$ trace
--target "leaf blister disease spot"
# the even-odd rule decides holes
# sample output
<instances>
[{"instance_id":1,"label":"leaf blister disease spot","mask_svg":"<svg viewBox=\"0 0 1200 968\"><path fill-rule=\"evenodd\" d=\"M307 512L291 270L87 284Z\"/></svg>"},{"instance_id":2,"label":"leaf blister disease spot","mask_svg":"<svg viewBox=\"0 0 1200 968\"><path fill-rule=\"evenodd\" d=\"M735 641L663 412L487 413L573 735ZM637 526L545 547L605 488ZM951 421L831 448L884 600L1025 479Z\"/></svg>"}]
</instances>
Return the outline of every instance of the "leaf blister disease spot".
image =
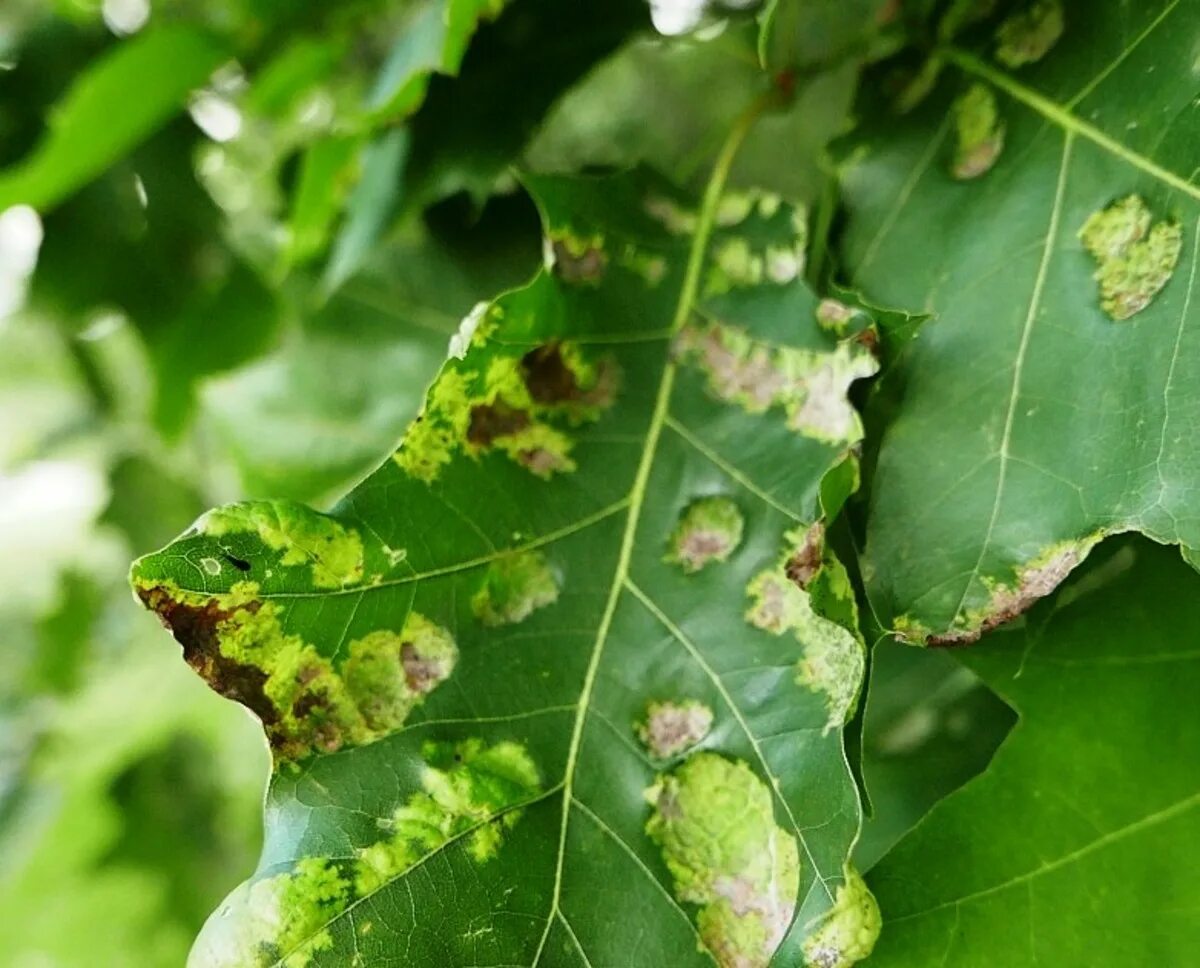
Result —
<instances>
[{"instance_id":1,"label":"leaf blister disease spot","mask_svg":"<svg viewBox=\"0 0 1200 968\"><path fill-rule=\"evenodd\" d=\"M952 109L955 123L956 143L951 168L952 177L961 180L971 180L979 177L991 170L1003 149L1006 127L999 115L995 94L988 86L975 82L955 102Z\"/></svg>"},{"instance_id":2,"label":"leaf blister disease spot","mask_svg":"<svg viewBox=\"0 0 1200 968\"><path fill-rule=\"evenodd\" d=\"M609 356L592 361L573 343L552 341L521 355L494 354L483 372L467 366L469 358L449 363L432 388L424 411L411 426L393 460L410 476L431 483L460 450L475 458L489 452L501 452L542 479L574 471L572 428L595 421L614 403L620 376L616 364Z\"/></svg>"},{"instance_id":3,"label":"leaf blister disease spot","mask_svg":"<svg viewBox=\"0 0 1200 968\"><path fill-rule=\"evenodd\" d=\"M458 836L465 836L467 853L479 864L494 858L503 843L503 834L520 820L520 811L510 808L535 796L542 789L538 771L524 746L513 741L503 741L490 746L477 738L455 743L427 743L422 752L427 764L422 774L422 790L396 809L391 818L380 825L389 833L385 839L359 852L354 885L359 896L374 891L420 859Z\"/></svg>"},{"instance_id":4,"label":"leaf blister disease spot","mask_svg":"<svg viewBox=\"0 0 1200 968\"><path fill-rule=\"evenodd\" d=\"M844 883L838 887L834 906L827 914L818 928L806 938L803 947L806 964L809 968L849 968L870 955L881 931L882 919L878 904L862 878L852 866L846 866Z\"/></svg>"},{"instance_id":5,"label":"leaf blister disease spot","mask_svg":"<svg viewBox=\"0 0 1200 968\"><path fill-rule=\"evenodd\" d=\"M1085 558L1103 535L1099 533L1074 541L1061 542L1049 548L1018 570L1015 584L990 583L990 597L986 606L968 611L960 619L956 627L943 634L934 635L901 617L897 622L897 629L903 638L938 646L949 646L969 644L978 640L983 634L1008 622L1022 614L1039 600L1052 593Z\"/></svg>"},{"instance_id":6,"label":"leaf blister disease spot","mask_svg":"<svg viewBox=\"0 0 1200 968\"><path fill-rule=\"evenodd\" d=\"M749 413L762 413L777 405L784 409L789 427L802 435L834 444L853 443L862 437L862 424L847 395L853 381L875 374L880 366L869 350L854 342L842 342L830 353L757 342L740 328L714 323L685 326L676 341L675 350L680 360L696 365L706 376L710 390L721 400L739 405Z\"/></svg>"},{"instance_id":7,"label":"leaf blister disease spot","mask_svg":"<svg viewBox=\"0 0 1200 968\"><path fill-rule=\"evenodd\" d=\"M141 599L157 613L183 647L185 659L217 692L246 706L261 719L276 757L283 762L377 741L400 727L416 704L450 675L457 660L457 647L448 632L418 613L409 612L402 631L378 630L351 643L340 668L299 636L284 631L278 605L258 598L258 584L241 581L228 593L209 595L184 591L166 581L138 588Z\"/></svg>"},{"instance_id":8,"label":"leaf blister disease spot","mask_svg":"<svg viewBox=\"0 0 1200 968\"><path fill-rule=\"evenodd\" d=\"M670 773L661 775L645 795L654 808L645 829L660 849L673 879L675 895L683 902L701 906L696 921L702 942L722 968L766 968L793 918L799 887L800 864L796 839L774 823L772 791L745 763L707 752L698 752Z\"/></svg>"},{"instance_id":9,"label":"leaf blister disease spot","mask_svg":"<svg viewBox=\"0 0 1200 968\"><path fill-rule=\"evenodd\" d=\"M296 502L273 500L232 504L207 512L194 525L196 533L215 538L238 534L255 534L267 548L283 553L278 562L284 566L310 566L313 587L329 589L358 583L363 577L363 543L357 531ZM209 574L217 574L206 565Z\"/></svg>"},{"instance_id":10,"label":"leaf blister disease spot","mask_svg":"<svg viewBox=\"0 0 1200 968\"><path fill-rule=\"evenodd\" d=\"M558 277L568 284L596 284L603 278L608 262L608 257L603 247L603 239L599 237L584 239L569 235L552 236L548 241L549 264Z\"/></svg>"},{"instance_id":11,"label":"leaf blister disease spot","mask_svg":"<svg viewBox=\"0 0 1200 968\"><path fill-rule=\"evenodd\" d=\"M998 28L996 38L997 42L996 57L999 62L1010 68L1017 68L1041 60L1059 40L1064 30L1065 22L1061 0L1033 0L1026 8L1011 15Z\"/></svg>"},{"instance_id":12,"label":"leaf blister disease spot","mask_svg":"<svg viewBox=\"0 0 1200 968\"><path fill-rule=\"evenodd\" d=\"M744 517L734 500L724 496L710 496L693 501L685 508L669 540L669 545L665 560L679 565L685 573L694 574L714 562L725 562L741 543L744 529Z\"/></svg>"},{"instance_id":13,"label":"leaf blister disease spot","mask_svg":"<svg viewBox=\"0 0 1200 968\"><path fill-rule=\"evenodd\" d=\"M705 739L711 729L714 717L711 708L696 700L687 700L680 702L665 701L649 703L645 719L635 727L638 736L654 760L669 761L692 750Z\"/></svg>"},{"instance_id":14,"label":"leaf blister disease spot","mask_svg":"<svg viewBox=\"0 0 1200 968\"><path fill-rule=\"evenodd\" d=\"M515 624L523 621L535 611L556 602L560 590L559 581L543 554L537 551L524 551L501 556L487 566L482 585L473 597L471 603L473 612L482 623L489 626Z\"/></svg>"},{"instance_id":15,"label":"leaf blister disease spot","mask_svg":"<svg viewBox=\"0 0 1200 968\"><path fill-rule=\"evenodd\" d=\"M379 825L384 838L356 852L350 864L318 856L304 857L288 872L261 879L236 891L219 914L230 926L228 935L219 926L205 937L214 964L260 966L280 964L288 968L306 968L314 956L333 947L329 925L353 903L374 893L422 858L460 837L471 860L482 865L495 857L503 845L504 835L520 821L522 811L514 806L534 797L542 789L537 768L523 746L510 740L489 746L475 738L456 743L427 743L422 752L426 762L421 779L422 790L413 794Z\"/></svg>"},{"instance_id":16,"label":"leaf blister disease spot","mask_svg":"<svg viewBox=\"0 0 1200 968\"><path fill-rule=\"evenodd\" d=\"M797 529L787 534L786 539L791 546L777 566L760 572L746 587L751 603L745 614L747 623L774 635L792 634L803 648L796 667L796 682L824 696L827 710L826 733L843 725L854 711L865 669L865 649L862 642L850 631L816 611L806 586L812 583L822 566L812 564L821 553L814 550L823 543L823 532L815 525L807 529Z\"/></svg>"},{"instance_id":17,"label":"leaf blister disease spot","mask_svg":"<svg viewBox=\"0 0 1200 968\"><path fill-rule=\"evenodd\" d=\"M1182 249L1182 227L1176 221L1162 221L1152 225L1152 216L1143 199L1136 195L1129 195L1092 214L1079 231L1080 240L1099 265L1093 277L1099 282L1102 308L1115 320L1126 320L1143 310L1165 286L1173 274Z\"/></svg>"}]
</instances>

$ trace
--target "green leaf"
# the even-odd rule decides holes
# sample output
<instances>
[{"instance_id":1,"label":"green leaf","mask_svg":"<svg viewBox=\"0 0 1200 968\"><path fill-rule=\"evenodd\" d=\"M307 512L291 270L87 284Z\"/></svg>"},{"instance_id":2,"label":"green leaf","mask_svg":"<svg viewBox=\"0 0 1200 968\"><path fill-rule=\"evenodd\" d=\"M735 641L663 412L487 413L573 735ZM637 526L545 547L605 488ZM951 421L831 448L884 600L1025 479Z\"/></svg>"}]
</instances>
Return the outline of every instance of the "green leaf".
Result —
<instances>
[{"instance_id":1,"label":"green leaf","mask_svg":"<svg viewBox=\"0 0 1200 968\"><path fill-rule=\"evenodd\" d=\"M868 872L937 802L982 772L1016 720L1012 710L972 673L943 650L913 648L886 639L874 646L862 725L862 773L871 811L855 850L855 860L860 869Z\"/></svg>"},{"instance_id":2,"label":"green leaf","mask_svg":"<svg viewBox=\"0 0 1200 968\"><path fill-rule=\"evenodd\" d=\"M158 384L154 410L155 421L167 439L178 437L192 408L194 383L202 377L226 370L259 356L269 347L278 328L280 309L274 293L248 268L236 263L215 291L196 293L194 304L185 307L158 338L153 348Z\"/></svg>"},{"instance_id":3,"label":"green leaf","mask_svg":"<svg viewBox=\"0 0 1200 968\"><path fill-rule=\"evenodd\" d=\"M951 48L943 56L959 70L943 73L939 90L908 121L873 114L869 133L845 166L843 179L851 214L844 248L846 268L856 286L876 301L934 314L891 377L903 398L888 420L873 483L865 567L871 597L881 615L910 638L963 642L1011 617L1053 588L1103 535L1136 528L1162 542L1200 543L1194 473L1197 453L1186 417L1198 398L1195 291L1200 202L1193 159L1200 144L1189 111L1200 89L1193 65L1195 3L1141 3L1129 14L1112 4L1068 10L1066 32L1041 60L1008 73L982 57Z\"/></svg>"},{"instance_id":4,"label":"green leaf","mask_svg":"<svg viewBox=\"0 0 1200 968\"><path fill-rule=\"evenodd\" d=\"M322 139L305 149L289 218L289 242L285 260L288 266L308 261L323 250L332 226L340 212L353 180L358 173L355 162L362 147L361 138L351 136Z\"/></svg>"},{"instance_id":5,"label":"green leaf","mask_svg":"<svg viewBox=\"0 0 1200 968\"><path fill-rule=\"evenodd\" d=\"M864 53L872 37L896 15L898 5L881 0L768 0L761 15L762 24L759 42L759 55L762 65L770 72L810 68L815 65L836 63L840 59Z\"/></svg>"},{"instance_id":6,"label":"green leaf","mask_svg":"<svg viewBox=\"0 0 1200 968\"><path fill-rule=\"evenodd\" d=\"M228 54L208 33L192 28L178 26L160 28L124 42L80 75L61 104L54 110L48 132L36 150L18 164L0 173L0 211L17 204L26 204L47 210L88 182L148 136L180 109L190 91L202 85Z\"/></svg>"},{"instance_id":7,"label":"green leaf","mask_svg":"<svg viewBox=\"0 0 1200 968\"><path fill-rule=\"evenodd\" d=\"M754 31L730 27L714 40L636 38L596 68L558 102L527 149L526 162L537 171L581 171L593 166L627 167L643 162L683 183L697 180L710 167L724 134L748 100L762 93L771 82L755 63ZM787 198L808 202L816 198L827 177L820 164L824 146L847 126L858 73L853 63L806 79L788 102L765 116L748 136L729 176L732 187L769 185ZM789 144L789 152L779 152L779 144ZM713 86L712 77L721 76L721 85Z\"/></svg>"},{"instance_id":8,"label":"green leaf","mask_svg":"<svg viewBox=\"0 0 1200 968\"><path fill-rule=\"evenodd\" d=\"M603 4L568 5L555 0L525 0L507 7L501 17L478 32L455 77L434 76L421 109L412 117L412 157L405 173L403 205L420 207L460 191L478 199L486 198L520 154L557 98L648 21L645 0L611 0Z\"/></svg>"},{"instance_id":9,"label":"green leaf","mask_svg":"<svg viewBox=\"0 0 1200 968\"><path fill-rule=\"evenodd\" d=\"M1196 918L1197 888L1188 859L1200 852L1200 765L1194 753L1200 740L1200 719L1179 713L1192 707L1200 679L1194 634L1200 620L1194 592L1196 578L1173 551L1133 542L1065 588L1046 621L993 636L959 656L1019 712L1020 721L986 773L939 805L869 876L887 920L872 967L948 964L968 968L987 965L1188 964L1200 944Z\"/></svg>"},{"instance_id":10,"label":"green leaf","mask_svg":"<svg viewBox=\"0 0 1200 968\"><path fill-rule=\"evenodd\" d=\"M376 121L406 116L418 107L423 99L432 73L454 75L458 73L470 39L481 21L495 18L507 4L509 0L426 0L416 4L390 53L368 98L368 109Z\"/></svg>"},{"instance_id":11,"label":"green leaf","mask_svg":"<svg viewBox=\"0 0 1200 968\"><path fill-rule=\"evenodd\" d=\"M816 321L817 300L803 283L803 216L772 195L721 192L746 116L734 131L699 210L666 183L637 173L602 179L528 178L544 217L548 266L529 284L470 315L401 449L326 516L284 501L232 505L209 513L166 550L136 563L132 579L140 597L172 627L188 662L218 690L257 712L275 749L266 844L257 879L242 886L210 921L192 956L196 965L385 963L401 944L413 964L766 965L778 945L777 963L850 964L868 952L878 926L874 904L847 862L861 814L840 738L860 687L864 654L847 575L822 547L821 482L862 434L846 390L877 364L858 342L840 343Z\"/></svg>"},{"instance_id":12,"label":"green leaf","mask_svg":"<svg viewBox=\"0 0 1200 968\"><path fill-rule=\"evenodd\" d=\"M376 254L375 265L346 284L320 310L306 315L284 339L280 349L229 375L206 383L200 410L237 466L245 494L327 503L375 468L381 455L393 447L419 409L430 382L445 359L449 341L462 318L482 299L528 280L539 258L539 238L497 206L489 206L469 230L470 242L480 249L462 252L462 239L450 245L422 231L406 230L403 236Z\"/></svg>"}]
</instances>

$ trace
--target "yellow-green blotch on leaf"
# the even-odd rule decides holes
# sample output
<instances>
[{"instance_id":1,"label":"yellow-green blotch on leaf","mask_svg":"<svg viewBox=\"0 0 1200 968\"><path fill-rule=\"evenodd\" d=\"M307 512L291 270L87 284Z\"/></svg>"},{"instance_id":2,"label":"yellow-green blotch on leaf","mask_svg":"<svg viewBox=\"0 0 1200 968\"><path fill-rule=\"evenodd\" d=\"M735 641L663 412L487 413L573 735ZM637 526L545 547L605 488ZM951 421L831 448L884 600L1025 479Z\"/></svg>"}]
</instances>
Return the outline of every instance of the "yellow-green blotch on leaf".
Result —
<instances>
[{"instance_id":1,"label":"yellow-green blotch on leaf","mask_svg":"<svg viewBox=\"0 0 1200 968\"><path fill-rule=\"evenodd\" d=\"M363 545L358 532L297 502L275 500L237 503L209 511L198 520L195 527L200 534L215 537L243 533L255 533L269 549L284 552L278 562L285 566L311 565L313 585L318 588L335 588L361 581L363 571Z\"/></svg>"},{"instance_id":2,"label":"yellow-green blotch on leaf","mask_svg":"<svg viewBox=\"0 0 1200 968\"><path fill-rule=\"evenodd\" d=\"M743 515L735 502L726 496L710 496L694 500L686 507L670 537L665 561L679 565L685 573L694 574L711 563L725 561L741 543L744 525Z\"/></svg>"},{"instance_id":3,"label":"yellow-green blotch on leaf","mask_svg":"<svg viewBox=\"0 0 1200 968\"><path fill-rule=\"evenodd\" d=\"M845 869L845 882L838 887L834 906L815 931L810 934L803 944L806 967L811 968L849 968L870 955L879 936L882 924L881 912L873 896L860 875L852 866Z\"/></svg>"},{"instance_id":4,"label":"yellow-green blotch on leaf","mask_svg":"<svg viewBox=\"0 0 1200 968\"><path fill-rule=\"evenodd\" d=\"M1039 61L1057 43L1063 32L1065 24L1061 0L1032 0L1025 8L1009 16L998 28L996 58L1007 67L1014 68Z\"/></svg>"},{"instance_id":5,"label":"yellow-green blotch on leaf","mask_svg":"<svg viewBox=\"0 0 1200 968\"><path fill-rule=\"evenodd\" d=\"M799 887L800 866L796 839L775 824L772 791L746 764L706 752L698 752L671 773L661 776L646 794L654 809L645 830L661 849L679 900L702 906L697 919L701 941L722 968L766 968L793 918Z\"/></svg>"},{"instance_id":6,"label":"yellow-green blotch on leaf","mask_svg":"<svg viewBox=\"0 0 1200 968\"><path fill-rule=\"evenodd\" d=\"M489 747L477 738L455 744L427 744L423 752L428 763L422 775L423 792L417 793L396 809L386 826L390 836L360 851L356 865L355 885L360 897L370 893L396 877L426 855L455 838L465 835L468 854L480 864L494 857L502 843L504 830L512 828L519 819L519 811L510 808L537 795L541 787L537 769L525 748L514 741L502 741Z\"/></svg>"},{"instance_id":7,"label":"yellow-green blotch on leaf","mask_svg":"<svg viewBox=\"0 0 1200 968\"><path fill-rule=\"evenodd\" d=\"M713 712L709 707L696 700L687 700L682 702L651 702L648 706L645 720L635 727L638 735L652 758L661 761L670 760L693 749L708 735L713 723Z\"/></svg>"},{"instance_id":8,"label":"yellow-green blotch on leaf","mask_svg":"<svg viewBox=\"0 0 1200 968\"><path fill-rule=\"evenodd\" d=\"M1130 195L1091 215L1080 230L1079 239L1099 264L1094 276L1100 286L1102 308L1115 320L1125 320L1144 309L1171 279L1182 249L1182 227L1176 222L1161 221L1152 226L1151 212L1138 195Z\"/></svg>"},{"instance_id":9,"label":"yellow-green blotch on leaf","mask_svg":"<svg viewBox=\"0 0 1200 968\"><path fill-rule=\"evenodd\" d=\"M1000 118L995 96L992 90L984 84L974 83L955 102L953 108L956 137L956 146L950 173L957 179L966 180L980 177L993 167L1003 148L1005 133L1005 124Z\"/></svg>"},{"instance_id":10,"label":"yellow-green blotch on leaf","mask_svg":"<svg viewBox=\"0 0 1200 968\"><path fill-rule=\"evenodd\" d=\"M787 535L789 541L797 542L793 549L786 551L778 565L755 576L746 588L751 603L744 617L751 625L775 635L792 634L802 647L802 655L797 664L797 682L824 696L828 713L825 732L843 725L854 710L865 671L865 647L853 632L814 610L811 593L800 587L789 575L789 568L804 556L806 529L797 529ZM840 569L830 579L845 578Z\"/></svg>"},{"instance_id":11,"label":"yellow-green blotch on leaf","mask_svg":"<svg viewBox=\"0 0 1200 968\"><path fill-rule=\"evenodd\" d=\"M493 626L518 623L538 609L553 603L559 595L558 582L544 555L536 550L503 555L490 563L484 573L483 584L471 599L472 609L477 618L486 625Z\"/></svg>"},{"instance_id":12,"label":"yellow-green blotch on leaf","mask_svg":"<svg viewBox=\"0 0 1200 968\"><path fill-rule=\"evenodd\" d=\"M684 327L676 341L676 351L683 362L695 365L706 376L709 390L721 400L738 405L750 413L762 413L776 406L785 411L789 428L806 437L837 445L856 442L862 435L862 424L847 395L853 381L872 375L878 370L878 362L867 349L854 342L842 342L830 353L768 344L753 340L744 330L717 323Z\"/></svg>"}]
</instances>

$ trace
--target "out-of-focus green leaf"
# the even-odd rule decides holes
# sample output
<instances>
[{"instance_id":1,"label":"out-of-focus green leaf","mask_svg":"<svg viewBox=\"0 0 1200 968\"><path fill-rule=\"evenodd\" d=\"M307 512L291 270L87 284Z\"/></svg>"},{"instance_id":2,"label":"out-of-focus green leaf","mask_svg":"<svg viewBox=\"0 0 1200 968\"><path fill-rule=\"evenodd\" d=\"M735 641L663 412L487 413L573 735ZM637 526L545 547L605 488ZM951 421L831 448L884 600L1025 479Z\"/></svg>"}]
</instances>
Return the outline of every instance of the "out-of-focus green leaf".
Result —
<instances>
[{"instance_id":1,"label":"out-of-focus green leaf","mask_svg":"<svg viewBox=\"0 0 1200 968\"><path fill-rule=\"evenodd\" d=\"M101 589L90 577L77 571L68 571L62 576L60 597L54 609L37 623L34 661L24 688L34 694L67 694L75 690L81 683L89 656L88 649L102 597Z\"/></svg>"},{"instance_id":2,"label":"out-of-focus green leaf","mask_svg":"<svg viewBox=\"0 0 1200 968\"><path fill-rule=\"evenodd\" d=\"M868 877L884 911L885 925L872 967L948 964L965 968L1001 965L1189 964L1200 944L1197 883L1188 860L1200 853L1200 758L1200 718L1187 714L1200 687L1196 577L1174 552L1139 541L1125 547L1124 572L1114 573L1109 560L1063 589L1048 620L993 636L955 655L1017 709L1021 719L985 774L942 802Z\"/></svg>"},{"instance_id":3,"label":"out-of-focus green leaf","mask_svg":"<svg viewBox=\"0 0 1200 968\"><path fill-rule=\"evenodd\" d=\"M43 141L29 157L0 173L0 211L17 204L28 204L40 209L50 208L110 166L178 111L191 91L200 86L229 53L206 32L182 26L164 27L123 42L78 78L63 102L55 109Z\"/></svg>"},{"instance_id":4,"label":"out-of-focus green leaf","mask_svg":"<svg viewBox=\"0 0 1200 968\"><path fill-rule=\"evenodd\" d=\"M761 15L762 23L759 45L760 62L770 73L808 69L816 65L830 65L846 58L860 57L866 53L874 36L898 14L900 5L894 0L768 0Z\"/></svg>"},{"instance_id":5,"label":"out-of-focus green leaf","mask_svg":"<svg viewBox=\"0 0 1200 968\"><path fill-rule=\"evenodd\" d=\"M368 97L367 109L376 121L406 116L418 107L425 94L431 75L435 73L453 75L458 73L470 39L482 20L496 18L510 0L419 0L414 6Z\"/></svg>"},{"instance_id":6,"label":"out-of-focus green leaf","mask_svg":"<svg viewBox=\"0 0 1200 968\"><path fill-rule=\"evenodd\" d=\"M465 57L457 77L433 77L425 103L412 121L413 150L405 176L405 205L420 206L463 190L481 200L491 194L496 182L519 155L549 109L563 92L649 20L644 0L612 0L603 4L564 4L556 0L521 0L508 6L495 22L480 30Z\"/></svg>"},{"instance_id":7,"label":"out-of-focus green leaf","mask_svg":"<svg viewBox=\"0 0 1200 968\"><path fill-rule=\"evenodd\" d=\"M289 243L286 260L292 264L300 264L310 259L322 250L357 172L357 157L363 145L360 137L335 137L317 141L304 152L289 220Z\"/></svg>"},{"instance_id":8,"label":"out-of-focus green leaf","mask_svg":"<svg viewBox=\"0 0 1200 968\"><path fill-rule=\"evenodd\" d=\"M349 198L345 221L338 232L322 282L323 291L331 294L358 270L368 258L388 222L393 216L409 152L409 132L398 127L371 142L363 151L361 177Z\"/></svg>"},{"instance_id":9,"label":"out-of-focus green leaf","mask_svg":"<svg viewBox=\"0 0 1200 968\"><path fill-rule=\"evenodd\" d=\"M526 151L526 162L536 170L555 172L581 171L591 166L625 167L644 162L684 183L698 181L713 161L722 138L749 99L762 94L772 82L755 64L754 33L749 26L736 30L731 27L713 40L635 39L597 67L557 103ZM793 96L763 118L750 135L731 172L730 183L737 186L769 185L794 201L814 201L826 177L820 167L823 147L847 126L858 70L853 63L802 81Z\"/></svg>"},{"instance_id":10,"label":"out-of-focus green leaf","mask_svg":"<svg viewBox=\"0 0 1200 968\"><path fill-rule=\"evenodd\" d=\"M250 724L228 716L156 646L145 625L131 635L124 616L120 623L127 637L121 659L109 672L90 676L84 690L45 724L10 806L0 812L0 902L7 914L0 922L0 947L8 965L56 964L68 968L175 968L186 958L197 911L215 902L222 882L250 868L254 841L246 814L257 807L265 756ZM191 785L147 790L145 779L171 750L191 749L192 761L173 768L192 775ZM188 811L214 811L209 826L172 832L168 824ZM221 790L204 789L202 776L221 779ZM190 792L197 797L189 805L180 799ZM0 720L0 745L7 724Z\"/></svg>"},{"instance_id":11,"label":"out-of-focus green leaf","mask_svg":"<svg viewBox=\"0 0 1200 968\"><path fill-rule=\"evenodd\" d=\"M1043 58L1016 71L998 68L985 57L950 48L938 91L909 119L872 112L842 177L850 216L843 247L847 274L870 298L934 315L891 376L903 394L884 431L872 492L864 570L872 599L884 619L915 640L966 641L1011 617L1053 588L1103 535L1135 529L1169 544L1200 545L1200 506L1192 483L1199 457L1188 415L1197 407L1197 261L1200 206L1195 160L1200 139L1192 108L1200 89L1194 66L1200 4L1184 2L1068 5L1064 35ZM1000 41L984 32L990 50Z\"/></svg>"},{"instance_id":12,"label":"out-of-focus green leaf","mask_svg":"<svg viewBox=\"0 0 1200 968\"><path fill-rule=\"evenodd\" d=\"M163 552L138 561L132 575L140 597L172 627L188 661L218 690L257 711L277 752L260 871L212 917L192 956L195 965L384 963L401 943L413 964L767 965L853 961L869 951L876 924L873 904L847 863L860 812L841 739L861 684L864 656L846 574L822 547L821 483L861 435L846 390L877 367L863 346L839 342L817 322L817 300L801 279L804 223L778 196L721 192L728 152L699 208L660 180L634 174L601 179L529 178L544 217L548 267L530 284L471 314L399 451L326 516L280 500L213 510ZM689 839L714 840L712 853L691 854ZM611 929L634 918L644 928L636 934Z\"/></svg>"},{"instance_id":13,"label":"out-of-focus green leaf","mask_svg":"<svg viewBox=\"0 0 1200 968\"><path fill-rule=\"evenodd\" d=\"M274 294L250 269L235 265L216 291L198 294L195 304L185 308L152 348L156 364L157 388L154 412L156 422L168 439L178 435L192 407L194 384L199 378L223 371L261 355L271 344L278 328L281 311Z\"/></svg>"}]
</instances>

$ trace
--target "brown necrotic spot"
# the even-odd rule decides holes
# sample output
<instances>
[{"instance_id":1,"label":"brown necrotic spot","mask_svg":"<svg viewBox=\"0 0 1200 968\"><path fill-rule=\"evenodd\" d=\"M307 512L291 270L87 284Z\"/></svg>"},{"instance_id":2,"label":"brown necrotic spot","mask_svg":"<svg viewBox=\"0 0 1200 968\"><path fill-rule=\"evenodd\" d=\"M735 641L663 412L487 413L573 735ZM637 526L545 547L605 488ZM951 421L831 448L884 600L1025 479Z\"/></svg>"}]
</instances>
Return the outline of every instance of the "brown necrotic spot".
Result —
<instances>
[{"instance_id":1,"label":"brown necrotic spot","mask_svg":"<svg viewBox=\"0 0 1200 968\"><path fill-rule=\"evenodd\" d=\"M785 562L785 573L788 579L802 589L806 589L822 567L825 529L823 523L818 521L807 530L801 543Z\"/></svg>"},{"instance_id":2,"label":"brown necrotic spot","mask_svg":"<svg viewBox=\"0 0 1200 968\"><path fill-rule=\"evenodd\" d=\"M598 244L566 238L552 239L553 267L555 274L568 283L573 284L597 283L603 277L608 261L607 256Z\"/></svg>"},{"instance_id":3,"label":"brown necrotic spot","mask_svg":"<svg viewBox=\"0 0 1200 968\"><path fill-rule=\"evenodd\" d=\"M552 341L530 351L522 357L520 368L523 381L531 399L538 405L549 407L580 405L586 407L605 408L611 405L615 398L617 369L612 359L602 359L591 366L586 366L558 341Z\"/></svg>"},{"instance_id":4,"label":"brown necrotic spot","mask_svg":"<svg viewBox=\"0 0 1200 968\"><path fill-rule=\"evenodd\" d=\"M576 374L567 364L564 358L561 345L557 342L551 342L531 350L522 357L521 364L522 376L531 398L539 404L552 405L579 400L582 394Z\"/></svg>"},{"instance_id":5,"label":"brown necrotic spot","mask_svg":"<svg viewBox=\"0 0 1200 968\"><path fill-rule=\"evenodd\" d=\"M497 438L512 435L529 427L531 423L529 414L524 410L513 408L502 402L472 406L467 434L468 443L481 448L490 447Z\"/></svg>"},{"instance_id":6,"label":"brown necrotic spot","mask_svg":"<svg viewBox=\"0 0 1200 968\"><path fill-rule=\"evenodd\" d=\"M186 663L218 693L247 707L260 719L268 730L278 721L278 712L264 690L268 675L258 667L238 662L222 654L220 646L219 626L232 617L232 611L223 609L215 599L200 605L180 602L164 586L138 587L137 593L144 605L155 613L181 646ZM257 609L259 603L249 602L239 607L252 612Z\"/></svg>"},{"instance_id":7,"label":"brown necrotic spot","mask_svg":"<svg viewBox=\"0 0 1200 968\"><path fill-rule=\"evenodd\" d=\"M979 640L982 635L1017 618L1039 600L1052 593L1087 555L1100 537L1092 536L1081 540L1054 546L1019 571L1016 585L996 585L992 588L990 601L984 608L968 615L965 627L951 629L945 633L927 636L926 641L929 646L953 646L970 644Z\"/></svg>"}]
</instances>

